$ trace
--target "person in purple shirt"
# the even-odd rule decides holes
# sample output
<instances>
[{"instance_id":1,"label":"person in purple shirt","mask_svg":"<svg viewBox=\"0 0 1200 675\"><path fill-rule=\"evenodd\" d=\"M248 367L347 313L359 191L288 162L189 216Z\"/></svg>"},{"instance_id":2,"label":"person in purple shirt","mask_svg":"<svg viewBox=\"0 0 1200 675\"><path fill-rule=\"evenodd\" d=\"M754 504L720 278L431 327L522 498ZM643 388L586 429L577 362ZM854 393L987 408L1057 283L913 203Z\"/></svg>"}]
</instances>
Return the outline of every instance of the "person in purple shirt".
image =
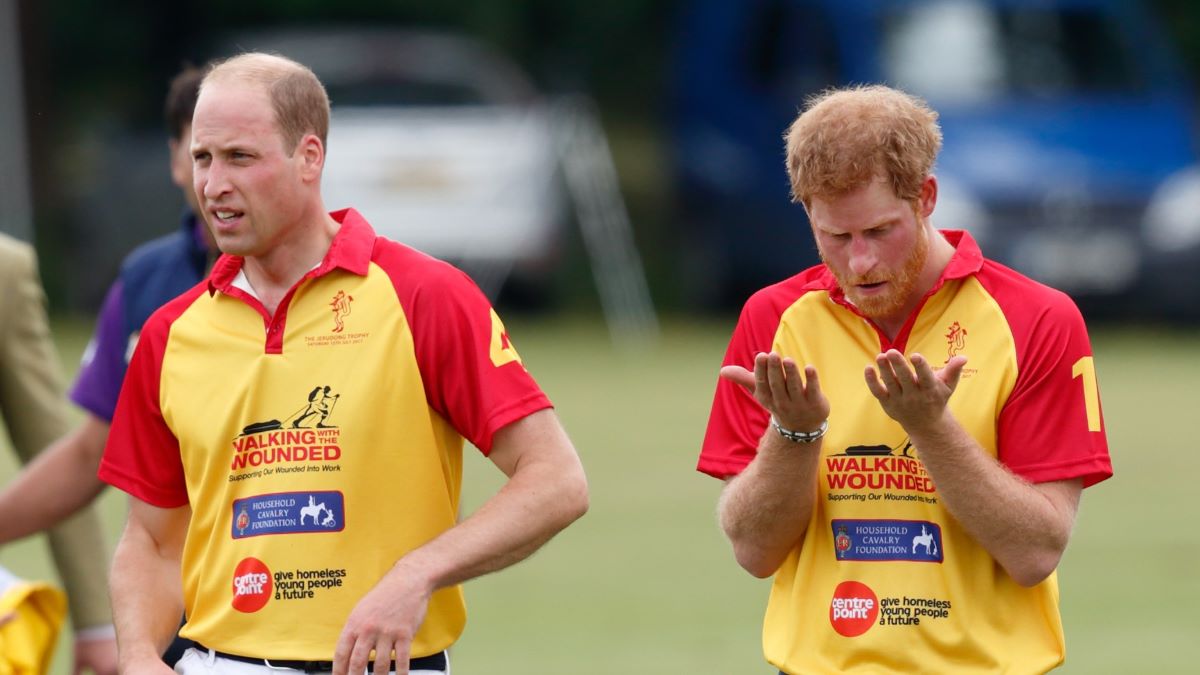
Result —
<instances>
[{"instance_id":1,"label":"person in purple shirt","mask_svg":"<svg viewBox=\"0 0 1200 675\"><path fill-rule=\"evenodd\" d=\"M192 184L192 161L190 153L191 120L203 71L190 65L172 79L165 106L172 181L180 188L188 207L177 231L141 245L124 259L119 276L106 294L93 336L85 352L80 372L68 397L87 412L81 425L53 443L19 473L0 493L0 543L6 543L52 527L91 503L105 486L96 474L128 363L142 325L153 311L203 279L218 251L202 219L196 218L197 203ZM99 655L94 640L89 668L98 675L116 674L116 647L110 628L107 642Z\"/></svg>"}]
</instances>

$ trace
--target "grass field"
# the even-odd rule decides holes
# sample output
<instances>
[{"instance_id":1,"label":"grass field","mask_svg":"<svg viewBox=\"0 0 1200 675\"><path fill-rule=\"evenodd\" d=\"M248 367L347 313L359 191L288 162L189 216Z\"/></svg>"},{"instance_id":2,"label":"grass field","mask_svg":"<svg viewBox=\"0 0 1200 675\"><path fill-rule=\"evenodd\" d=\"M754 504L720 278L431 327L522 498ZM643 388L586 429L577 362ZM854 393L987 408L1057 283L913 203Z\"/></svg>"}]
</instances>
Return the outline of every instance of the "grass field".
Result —
<instances>
[{"instance_id":1,"label":"grass field","mask_svg":"<svg viewBox=\"0 0 1200 675\"><path fill-rule=\"evenodd\" d=\"M508 571L467 584L470 623L452 658L458 675L646 673L734 675L774 672L762 661L758 633L769 582L752 579L736 566L713 520L718 483L693 471L715 375L733 320L667 322L659 347L638 354L613 351L602 323L510 317L510 331L527 364L554 400L583 457L592 487L592 512L530 560ZM1068 643L1067 673L1191 673L1200 661L1200 514L1192 481L1200 472L1195 426L1200 376L1200 333L1105 327L1092 332L1105 415L1117 477L1086 492L1075 534L1059 573ZM0 562L28 578L54 575L44 544L37 538L4 548ZM466 466L466 509L476 507L499 485L498 474L487 461L471 454ZM56 327L65 364L74 364L90 328L84 321L58 321ZM110 491L100 505L114 541L123 518L124 498ZM69 636L63 637L52 673L69 673ZM11 453L1 453L0 478L12 473Z\"/></svg>"}]
</instances>

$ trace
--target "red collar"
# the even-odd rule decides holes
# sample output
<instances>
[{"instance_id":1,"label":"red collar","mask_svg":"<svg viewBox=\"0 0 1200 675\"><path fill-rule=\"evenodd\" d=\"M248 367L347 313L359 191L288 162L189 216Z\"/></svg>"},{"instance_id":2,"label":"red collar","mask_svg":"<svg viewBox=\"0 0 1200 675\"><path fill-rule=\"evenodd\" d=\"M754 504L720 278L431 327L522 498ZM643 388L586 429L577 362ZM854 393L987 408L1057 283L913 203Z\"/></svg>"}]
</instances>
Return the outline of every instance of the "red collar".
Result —
<instances>
[{"instance_id":1,"label":"red collar","mask_svg":"<svg viewBox=\"0 0 1200 675\"><path fill-rule=\"evenodd\" d=\"M355 209L350 208L330 213L331 217L341 225L322 261L315 269L306 274L304 278L319 277L334 269L342 269L360 276L365 276L368 272L376 234L368 222ZM222 254L214 264L208 282L209 293L228 290L244 264L244 257Z\"/></svg>"}]
</instances>

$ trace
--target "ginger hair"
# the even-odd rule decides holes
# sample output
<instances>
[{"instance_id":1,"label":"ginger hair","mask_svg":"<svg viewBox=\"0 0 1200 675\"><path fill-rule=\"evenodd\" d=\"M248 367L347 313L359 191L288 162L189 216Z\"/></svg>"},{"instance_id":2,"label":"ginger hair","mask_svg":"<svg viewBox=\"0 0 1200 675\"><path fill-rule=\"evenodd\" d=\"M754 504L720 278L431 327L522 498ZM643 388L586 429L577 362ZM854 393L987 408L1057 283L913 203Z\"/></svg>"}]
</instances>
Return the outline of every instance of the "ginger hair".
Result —
<instances>
[{"instance_id":1,"label":"ginger hair","mask_svg":"<svg viewBox=\"0 0 1200 675\"><path fill-rule=\"evenodd\" d=\"M931 172L942 142L937 113L922 100L901 91L881 85L861 85L842 89L830 89L809 99L805 109L790 126L784 136L786 143L786 163L791 185L792 200L810 208L813 197L842 195L876 179L889 181L897 197L915 204L919 195L921 183Z\"/></svg>"}]
</instances>

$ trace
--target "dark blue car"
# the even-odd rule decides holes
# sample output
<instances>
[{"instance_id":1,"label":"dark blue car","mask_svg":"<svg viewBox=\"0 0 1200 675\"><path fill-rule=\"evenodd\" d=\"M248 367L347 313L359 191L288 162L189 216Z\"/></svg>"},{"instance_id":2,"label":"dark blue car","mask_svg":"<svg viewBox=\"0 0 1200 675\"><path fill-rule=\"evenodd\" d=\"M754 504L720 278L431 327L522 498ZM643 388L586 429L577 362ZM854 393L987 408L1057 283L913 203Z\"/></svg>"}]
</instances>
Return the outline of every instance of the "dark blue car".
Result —
<instances>
[{"instance_id":1,"label":"dark blue car","mask_svg":"<svg viewBox=\"0 0 1200 675\"><path fill-rule=\"evenodd\" d=\"M1186 82L1161 30L1139 3L1112 0L694 0L680 16L674 67L673 124L685 253L703 274L695 288L703 300L737 304L757 288L792 274L817 260L803 209L789 202L781 136L806 97L834 84L884 82L922 96L939 112L946 142L936 170L942 190L933 219L936 226L972 230L986 254L1073 295L1088 314L1200 316L1200 176L1192 133L1193 108Z\"/></svg>"}]
</instances>

